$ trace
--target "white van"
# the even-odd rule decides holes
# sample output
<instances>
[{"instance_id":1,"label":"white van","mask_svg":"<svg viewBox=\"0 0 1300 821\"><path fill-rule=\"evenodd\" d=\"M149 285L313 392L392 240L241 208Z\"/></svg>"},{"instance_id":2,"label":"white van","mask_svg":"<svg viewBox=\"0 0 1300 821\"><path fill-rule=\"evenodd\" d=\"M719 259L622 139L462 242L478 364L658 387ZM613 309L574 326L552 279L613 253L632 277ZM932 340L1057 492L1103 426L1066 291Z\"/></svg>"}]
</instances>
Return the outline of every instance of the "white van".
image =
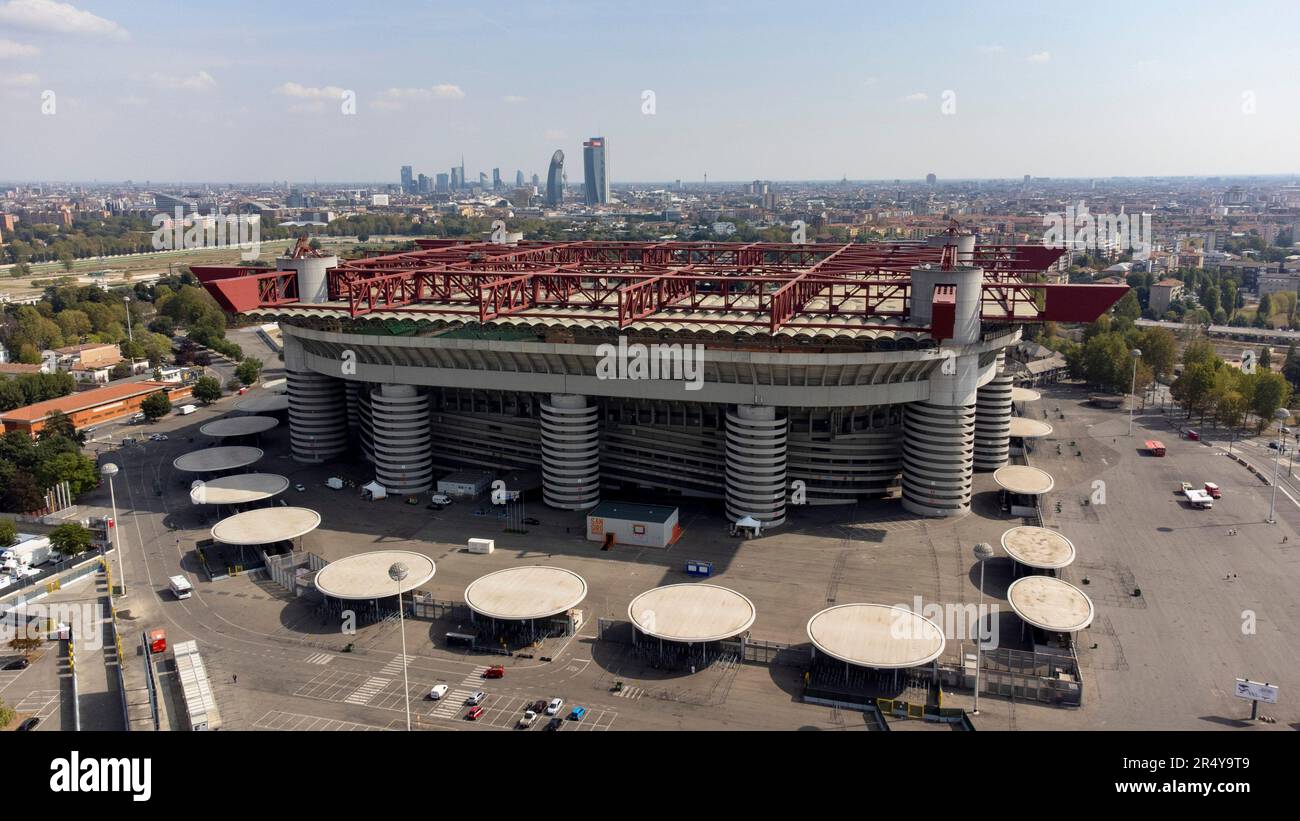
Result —
<instances>
[{"instance_id":1,"label":"white van","mask_svg":"<svg viewBox=\"0 0 1300 821\"><path fill-rule=\"evenodd\" d=\"M454 501L448 495L439 493L437 494L433 494L431 498L431 503L439 505L450 505Z\"/></svg>"},{"instance_id":2,"label":"white van","mask_svg":"<svg viewBox=\"0 0 1300 821\"><path fill-rule=\"evenodd\" d=\"M183 576L177 575L169 578L169 587L176 599L187 599L192 595L193 589L191 583Z\"/></svg>"}]
</instances>

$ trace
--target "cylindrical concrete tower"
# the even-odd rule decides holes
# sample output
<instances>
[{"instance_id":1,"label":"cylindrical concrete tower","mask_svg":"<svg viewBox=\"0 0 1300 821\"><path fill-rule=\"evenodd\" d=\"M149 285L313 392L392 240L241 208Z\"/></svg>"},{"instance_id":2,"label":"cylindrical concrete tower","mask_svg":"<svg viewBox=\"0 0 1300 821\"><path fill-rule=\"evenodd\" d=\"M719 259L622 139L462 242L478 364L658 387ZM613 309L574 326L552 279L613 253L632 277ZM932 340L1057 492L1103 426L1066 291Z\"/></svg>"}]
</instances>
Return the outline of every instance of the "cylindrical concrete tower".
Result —
<instances>
[{"instance_id":1,"label":"cylindrical concrete tower","mask_svg":"<svg viewBox=\"0 0 1300 821\"><path fill-rule=\"evenodd\" d=\"M978 389L976 408L974 451L974 469L984 471L996 470L1009 462L1009 436L1012 405L1012 378L1009 374L999 373L993 379Z\"/></svg>"},{"instance_id":2,"label":"cylindrical concrete tower","mask_svg":"<svg viewBox=\"0 0 1300 821\"><path fill-rule=\"evenodd\" d=\"M585 396L566 394L551 394L549 403L542 402L541 430L543 497L546 504L555 508L577 510L591 508L599 502L600 492L599 428L598 407L589 405Z\"/></svg>"},{"instance_id":3,"label":"cylindrical concrete tower","mask_svg":"<svg viewBox=\"0 0 1300 821\"><path fill-rule=\"evenodd\" d=\"M384 384L372 389L370 411L373 435L373 454L376 480L390 493L415 494L429 490L433 485L429 395L410 385Z\"/></svg>"},{"instance_id":4,"label":"cylindrical concrete tower","mask_svg":"<svg viewBox=\"0 0 1300 821\"><path fill-rule=\"evenodd\" d=\"M904 464L902 476L902 505L910 512L928 516L953 516L968 512L971 498L972 470L975 418L972 406L949 406L918 402L907 405L904 416Z\"/></svg>"},{"instance_id":5,"label":"cylindrical concrete tower","mask_svg":"<svg viewBox=\"0 0 1300 821\"><path fill-rule=\"evenodd\" d=\"M357 383L362 386L357 395L357 406L359 425L359 444L360 454L365 461L374 464L373 440L372 400L371 393L374 386L369 383Z\"/></svg>"},{"instance_id":6,"label":"cylindrical concrete tower","mask_svg":"<svg viewBox=\"0 0 1300 821\"><path fill-rule=\"evenodd\" d=\"M339 456L347 449L347 398L343 380L313 372L286 370L286 377L290 401L289 412L291 451L294 459L301 462L322 462Z\"/></svg>"},{"instance_id":7,"label":"cylindrical concrete tower","mask_svg":"<svg viewBox=\"0 0 1300 821\"><path fill-rule=\"evenodd\" d=\"M319 303L328 301L328 270L338 266L338 258L334 256L324 256L320 257L306 257L295 259L287 257L276 258L277 270L296 270L299 300L304 303Z\"/></svg>"},{"instance_id":8,"label":"cylindrical concrete tower","mask_svg":"<svg viewBox=\"0 0 1300 821\"><path fill-rule=\"evenodd\" d=\"M725 503L727 515L734 521L750 515L768 526L777 526L785 522L787 466L787 442L788 420L771 407L741 405L733 412L728 412L726 427L726 458Z\"/></svg>"}]
</instances>

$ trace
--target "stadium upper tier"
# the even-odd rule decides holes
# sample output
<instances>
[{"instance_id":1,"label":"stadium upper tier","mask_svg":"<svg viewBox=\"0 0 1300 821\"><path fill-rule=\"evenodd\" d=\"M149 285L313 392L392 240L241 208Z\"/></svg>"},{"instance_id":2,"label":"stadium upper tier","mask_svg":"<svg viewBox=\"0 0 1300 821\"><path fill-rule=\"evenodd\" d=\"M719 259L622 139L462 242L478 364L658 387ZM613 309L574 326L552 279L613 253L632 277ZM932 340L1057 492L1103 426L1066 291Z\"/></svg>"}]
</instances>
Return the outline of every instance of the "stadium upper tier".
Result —
<instances>
[{"instance_id":1,"label":"stadium upper tier","mask_svg":"<svg viewBox=\"0 0 1300 821\"><path fill-rule=\"evenodd\" d=\"M670 332L704 332L713 334L908 339L921 343L952 338L958 307L954 289L945 283L943 272L982 271L978 318L986 322L1092 321L1125 293L1127 286L1046 284L1031 281L1062 255L1060 250L1034 246L975 245L973 236L949 233L924 242L837 244L639 242L524 242L504 244L450 240L418 240L419 250L348 261L331 257L284 259L279 271L265 267L196 266L192 270L227 311L288 318L406 320L446 327L479 325Z\"/></svg>"}]
</instances>

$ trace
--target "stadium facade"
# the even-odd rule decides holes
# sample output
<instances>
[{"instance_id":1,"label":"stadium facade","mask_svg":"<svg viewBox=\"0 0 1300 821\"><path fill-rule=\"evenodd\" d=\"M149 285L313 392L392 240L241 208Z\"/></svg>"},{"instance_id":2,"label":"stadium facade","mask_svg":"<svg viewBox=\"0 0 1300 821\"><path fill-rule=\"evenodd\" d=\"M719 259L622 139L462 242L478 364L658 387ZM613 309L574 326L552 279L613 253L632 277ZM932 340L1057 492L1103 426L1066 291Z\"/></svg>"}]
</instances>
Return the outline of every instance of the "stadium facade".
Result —
<instances>
[{"instance_id":1,"label":"stadium facade","mask_svg":"<svg viewBox=\"0 0 1300 821\"><path fill-rule=\"evenodd\" d=\"M373 464L378 481L401 493L427 490L444 471L469 469L540 476L543 499L550 507L589 509L606 493L641 489L723 501L732 520L751 515L773 527L785 521L787 504L837 505L887 494L900 486L904 508L920 516L954 516L969 510L973 470L993 470L1008 462L1012 374L1004 367L1004 350L1018 341L1026 322L1095 320L1126 292L1126 286L1049 284L1034 281L1062 252L1037 246L988 246L955 229L924 242L849 244L420 241L416 251L349 261L328 257L281 258L275 268L196 267L194 271L226 310L281 325L289 394L291 448L295 459L311 463L341 457L351 449ZM639 357L662 363L657 371L615 359Z\"/></svg>"}]
</instances>

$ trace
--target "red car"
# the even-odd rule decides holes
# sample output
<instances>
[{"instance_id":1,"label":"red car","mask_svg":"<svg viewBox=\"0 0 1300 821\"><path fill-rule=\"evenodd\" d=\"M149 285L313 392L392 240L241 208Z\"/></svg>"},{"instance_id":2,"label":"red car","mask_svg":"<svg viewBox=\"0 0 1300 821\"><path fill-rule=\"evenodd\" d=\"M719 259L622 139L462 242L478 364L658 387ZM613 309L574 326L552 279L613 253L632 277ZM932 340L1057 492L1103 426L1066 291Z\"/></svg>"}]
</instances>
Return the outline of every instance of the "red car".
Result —
<instances>
[{"instance_id":1,"label":"red car","mask_svg":"<svg viewBox=\"0 0 1300 821\"><path fill-rule=\"evenodd\" d=\"M467 720L478 720L485 712L483 706L474 706L466 715Z\"/></svg>"},{"instance_id":2,"label":"red car","mask_svg":"<svg viewBox=\"0 0 1300 821\"><path fill-rule=\"evenodd\" d=\"M504 678L505 670L503 666L494 666L489 668L483 673L483 677L487 679L495 679Z\"/></svg>"}]
</instances>

